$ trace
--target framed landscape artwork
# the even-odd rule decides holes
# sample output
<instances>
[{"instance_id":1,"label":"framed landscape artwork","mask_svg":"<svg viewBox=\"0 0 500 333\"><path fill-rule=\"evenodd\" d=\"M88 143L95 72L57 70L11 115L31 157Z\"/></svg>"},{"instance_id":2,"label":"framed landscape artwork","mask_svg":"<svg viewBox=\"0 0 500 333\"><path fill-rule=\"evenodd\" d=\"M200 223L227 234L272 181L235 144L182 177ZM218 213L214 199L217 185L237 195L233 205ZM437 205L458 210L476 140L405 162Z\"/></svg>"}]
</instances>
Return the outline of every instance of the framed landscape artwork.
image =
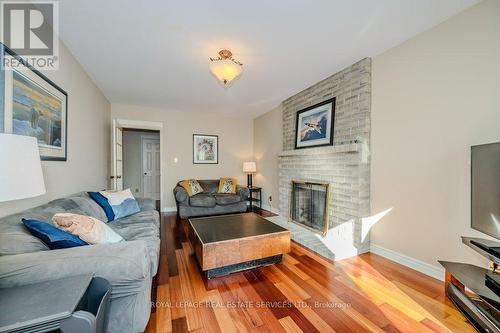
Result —
<instances>
[{"instance_id":1,"label":"framed landscape artwork","mask_svg":"<svg viewBox=\"0 0 500 333\"><path fill-rule=\"evenodd\" d=\"M209 135L193 134L193 164L218 164L218 136L214 135Z\"/></svg>"},{"instance_id":2,"label":"framed landscape artwork","mask_svg":"<svg viewBox=\"0 0 500 333\"><path fill-rule=\"evenodd\" d=\"M296 119L296 136L295 147L296 149L322 146L333 145L333 136L335 109L335 98L330 99L297 112Z\"/></svg>"},{"instance_id":3,"label":"framed landscape artwork","mask_svg":"<svg viewBox=\"0 0 500 333\"><path fill-rule=\"evenodd\" d=\"M2 50L1 54L0 91L0 131L18 135L31 136L37 138L41 157L42 160L66 161L67 157L67 93L41 73L24 63L20 57L0 43ZM14 68L3 65L8 57L16 59L19 65Z\"/></svg>"}]
</instances>

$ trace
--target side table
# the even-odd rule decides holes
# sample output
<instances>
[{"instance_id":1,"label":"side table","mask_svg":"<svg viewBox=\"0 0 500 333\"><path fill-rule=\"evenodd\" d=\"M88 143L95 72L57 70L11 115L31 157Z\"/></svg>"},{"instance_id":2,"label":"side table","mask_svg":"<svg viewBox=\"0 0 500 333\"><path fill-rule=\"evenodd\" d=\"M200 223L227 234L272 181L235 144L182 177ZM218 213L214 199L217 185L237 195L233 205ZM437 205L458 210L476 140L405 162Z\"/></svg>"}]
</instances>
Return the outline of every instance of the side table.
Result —
<instances>
[{"instance_id":1,"label":"side table","mask_svg":"<svg viewBox=\"0 0 500 333\"><path fill-rule=\"evenodd\" d=\"M37 283L0 289L0 332L47 332L58 330L64 333L100 333L106 331L106 322L111 292L111 285L106 279L87 274Z\"/></svg>"},{"instance_id":2,"label":"side table","mask_svg":"<svg viewBox=\"0 0 500 333\"><path fill-rule=\"evenodd\" d=\"M255 202L259 203L259 208L262 209L262 188L260 187L254 186L251 186L247 187L249 191L249 197L248 201L250 202L250 210L253 211L253 202ZM258 198L254 197L254 194L257 194L258 192Z\"/></svg>"}]
</instances>

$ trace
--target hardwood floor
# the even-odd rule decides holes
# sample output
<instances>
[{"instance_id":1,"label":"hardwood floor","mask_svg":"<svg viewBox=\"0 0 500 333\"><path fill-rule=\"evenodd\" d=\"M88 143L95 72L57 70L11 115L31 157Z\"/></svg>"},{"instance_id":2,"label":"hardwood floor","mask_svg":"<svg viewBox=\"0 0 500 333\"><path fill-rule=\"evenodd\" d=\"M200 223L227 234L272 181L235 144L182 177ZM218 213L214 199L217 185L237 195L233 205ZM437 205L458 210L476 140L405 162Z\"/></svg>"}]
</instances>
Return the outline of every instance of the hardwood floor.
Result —
<instances>
[{"instance_id":1,"label":"hardwood floor","mask_svg":"<svg viewBox=\"0 0 500 333\"><path fill-rule=\"evenodd\" d=\"M292 243L292 252L285 256L282 264L251 270L224 277L208 280L202 276L185 232L186 220L177 220L176 215L163 215L161 231L161 249L157 291L156 311L152 313L146 332L333 332L341 333L386 332L476 332L444 296L443 282L439 281L379 256L369 253L333 263L296 244ZM262 210L262 215L272 215Z\"/></svg>"}]
</instances>

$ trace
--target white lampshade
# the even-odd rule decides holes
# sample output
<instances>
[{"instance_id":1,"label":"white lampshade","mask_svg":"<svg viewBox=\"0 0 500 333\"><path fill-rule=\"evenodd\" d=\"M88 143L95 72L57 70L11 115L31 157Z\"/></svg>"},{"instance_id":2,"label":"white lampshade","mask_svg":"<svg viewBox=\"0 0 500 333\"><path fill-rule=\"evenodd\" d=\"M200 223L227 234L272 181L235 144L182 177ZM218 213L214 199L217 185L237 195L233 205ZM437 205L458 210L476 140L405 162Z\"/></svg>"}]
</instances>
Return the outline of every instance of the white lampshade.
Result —
<instances>
[{"instance_id":1,"label":"white lampshade","mask_svg":"<svg viewBox=\"0 0 500 333\"><path fill-rule=\"evenodd\" d=\"M38 196L46 193L41 164L38 146L36 138L32 137L0 133L0 202L8 201Z\"/></svg>"},{"instance_id":2,"label":"white lampshade","mask_svg":"<svg viewBox=\"0 0 500 333\"><path fill-rule=\"evenodd\" d=\"M255 173L256 171L256 162L244 162L243 165L243 172L248 173Z\"/></svg>"}]
</instances>

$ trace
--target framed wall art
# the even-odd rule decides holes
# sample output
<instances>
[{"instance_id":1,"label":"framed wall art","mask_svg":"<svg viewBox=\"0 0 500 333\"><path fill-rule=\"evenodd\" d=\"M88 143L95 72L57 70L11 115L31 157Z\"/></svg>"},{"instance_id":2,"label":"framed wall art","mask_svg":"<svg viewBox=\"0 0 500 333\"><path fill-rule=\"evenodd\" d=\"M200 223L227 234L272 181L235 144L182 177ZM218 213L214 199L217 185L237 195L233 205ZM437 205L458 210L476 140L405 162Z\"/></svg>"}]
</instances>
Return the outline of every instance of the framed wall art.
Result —
<instances>
[{"instance_id":1,"label":"framed wall art","mask_svg":"<svg viewBox=\"0 0 500 333\"><path fill-rule=\"evenodd\" d=\"M317 104L300 111L296 115L296 138L295 147L296 149L322 146L333 145L333 141L335 108L335 98L333 98Z\"/></svg>"},{"instance_id":2,"label":"framed wall art","mask_svg":"<svg viewBox=\"0 0 500 333\"><path fill-rule=\"evenodd\" d=\"M212 135L193 134L193 164L218 164L218 136Z\"/></svg>"},{"instance_id":3,"label":"framed wall art","mask_svg":"<svg viewBox=\"0 0 500 333\"><path fill-rule=\"evenodd\" d=\"M37 139L42 160L67 161L67 120L68 96L66 92L45 76L27 64L16 54L0 43L1 50L0 87L0 131L18 135L31 136Z\"/></svg>"}]
</instances>

